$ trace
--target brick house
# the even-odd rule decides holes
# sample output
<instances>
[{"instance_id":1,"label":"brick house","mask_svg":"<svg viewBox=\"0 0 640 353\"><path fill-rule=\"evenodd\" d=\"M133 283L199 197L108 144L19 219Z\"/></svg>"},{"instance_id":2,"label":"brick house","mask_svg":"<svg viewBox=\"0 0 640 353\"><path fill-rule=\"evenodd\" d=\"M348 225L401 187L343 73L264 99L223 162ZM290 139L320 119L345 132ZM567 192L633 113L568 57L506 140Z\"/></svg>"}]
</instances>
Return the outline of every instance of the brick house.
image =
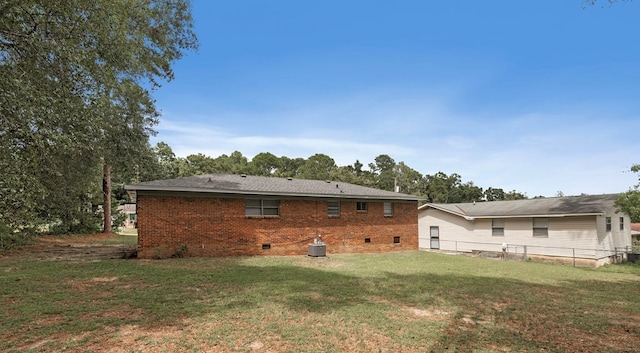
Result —
<instances>
[{"instance_id":1,"label":"brick house","mask_svg":"<svg viewBox=\"0 0 640 353\"><path fill-rule=\"evenodd\" d=\"M350 253L418 250L418 197L340 182L252 176L215 174L146 182L124 186L137 204L138 226L138 258L153 258L181 256L298 255L307 254L308 244L319 238L325 243L327 253Z\"/></svg>"}]
</instances>

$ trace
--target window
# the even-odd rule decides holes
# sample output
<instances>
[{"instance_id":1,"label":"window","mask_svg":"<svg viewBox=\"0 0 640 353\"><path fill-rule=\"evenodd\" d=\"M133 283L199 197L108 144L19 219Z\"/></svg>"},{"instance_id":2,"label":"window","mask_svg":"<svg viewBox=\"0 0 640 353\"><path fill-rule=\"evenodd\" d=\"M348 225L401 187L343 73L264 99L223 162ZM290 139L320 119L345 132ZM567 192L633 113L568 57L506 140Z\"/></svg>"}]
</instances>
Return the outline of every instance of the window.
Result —
<instances>
[{"instance_id":1,"label":"window","mask_svg":"<svg viewBox=\"0 0 640 353\"><path fill-rule=\"evenodd\" d=\"M279 200L252 199L245 199L245 216L279 216Z\"/></svg>"},{"instance_id":2,"label":"window","mask_svg":"<svg viewBox=\"0 0 640 353\"><path fill-rule=\"evenodd\" d=\"M364 212L368 210L368 203L366 202L358 202L357 201L356 206L357 211L361 211Z\"/></svg>"},{"instance_id":3,"label":"window","mask_svg":"<svg viewBox=\"0 0 640 353\"><path fill-rule=\"evenodd\" d=\"M611 221L612 223L611 217L606 217L606 231L609 232L613 229L612 228Z\"/></svg>"},{"instance_id":4,"label":"window","mask_svg":"<svg viewBox=\"0 0 640 353\"><path fill-rule=\"evenodd\" d=\"M335 217L340 216L340 202L338 201L328 201L327 204L327 212L328 216L333 216Z\"/></svg>"},{"instance_id":5,"label":"window","mask_svg":"<svg viewBox=\"0 0 640 353\"><path fill-rule=\"evenodd\" d=\"M619 217L620 225L620 230L624 230L624 217Z\"/></svg>"},{"instance_id":6,"label":"window","mask_svg":"<svg viewBox=\"0 0 640 353\"><path fill-rule=\"evenodd\" d=\"M131 221L135 221L136 219L136 214L129 214L129 220Z\"/></svg>"},{"instance_id":7,"label":"window","mask_svg":"<svg viewBox=\"0 0 640 353\"><path fill-rule=\"evenodd\" d=\"M533 218L533 236L536 237L548 237L548 219L546 218Z\"/></svg>"},{"instance_id":8,"label":"window","mask_svg":"<svg viewBox=\"0 0 640 353\"><path fill-rule=\"evenodd\" d=\"M391 202L384 202L384 216L393 216L394 214L394 210L393 203Z\"/></svg>"},{"instance_id":9,"label":"window","mask_svg":"<svg viewBox=\"0 0 640 353\"><path fill-rule=\"evenodd\" d=\"M504 219L493 219L492 222L492 236L504 236L504 226L505 224Z\"/></svg>"}]
</instances>

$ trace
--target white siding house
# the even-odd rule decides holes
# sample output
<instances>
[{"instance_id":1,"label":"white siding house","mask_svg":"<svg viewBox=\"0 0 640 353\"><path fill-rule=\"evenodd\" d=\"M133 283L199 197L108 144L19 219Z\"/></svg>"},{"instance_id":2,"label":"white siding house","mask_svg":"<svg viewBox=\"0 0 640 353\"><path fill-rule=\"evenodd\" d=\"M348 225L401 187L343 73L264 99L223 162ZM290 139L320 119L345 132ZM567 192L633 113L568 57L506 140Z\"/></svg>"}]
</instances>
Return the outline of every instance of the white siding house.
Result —
<instances>
[{"instance_id":1,"label":"white siding house","mask_svg":"<svg viewBox=\"0 0 640 353\"><path fill-rule=\"evenodd\" d=\"M421 250L438 250L462 252L486 252L500 254L505 246L510 257L526 257L531 259L548 260L597 266L621 259L625 251L631 247L631 226L629 216L623 213L617 213L614 204L618 194L584 196L452 204L425 204L419 208L419 246Z\"/></svg>"}]
</instances>

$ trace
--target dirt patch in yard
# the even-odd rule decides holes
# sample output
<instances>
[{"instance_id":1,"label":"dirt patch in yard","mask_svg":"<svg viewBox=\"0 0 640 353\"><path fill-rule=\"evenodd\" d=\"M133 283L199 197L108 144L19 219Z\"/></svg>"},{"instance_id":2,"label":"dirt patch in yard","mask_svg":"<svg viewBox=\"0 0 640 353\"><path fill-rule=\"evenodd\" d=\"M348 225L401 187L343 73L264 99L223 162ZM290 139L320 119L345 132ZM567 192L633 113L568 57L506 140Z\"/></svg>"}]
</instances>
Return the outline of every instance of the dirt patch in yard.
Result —
<instances>
[{"instance_id":1,"label":"dirt patch in yard","mask_svg":"<svg viewBox=\"0 0 640 353\"><path fill-rule=\"evenodd\" d=\"M136 245L124 244L104 244L110 240L121 236L116 234L108 233L106 234L101 233L97 234L76 236L54 236L38 237L34 243L6 253L1 256L26 257L37 260L49 260L53 261L57 260L68 261L89 261L130 258L135 257L136 249Z\"/></svg>"}]
</instances>

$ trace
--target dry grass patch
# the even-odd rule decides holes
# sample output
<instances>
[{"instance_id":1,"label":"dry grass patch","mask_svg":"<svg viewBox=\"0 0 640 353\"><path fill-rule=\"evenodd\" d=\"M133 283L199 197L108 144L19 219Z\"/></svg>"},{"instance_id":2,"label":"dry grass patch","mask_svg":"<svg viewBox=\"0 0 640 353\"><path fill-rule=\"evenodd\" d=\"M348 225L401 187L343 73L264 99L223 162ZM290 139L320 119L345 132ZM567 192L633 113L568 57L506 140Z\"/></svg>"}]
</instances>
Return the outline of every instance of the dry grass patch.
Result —
<instances>
[{"instance_id":1,"label":"dry grass patch","mask_svg":"<svg viewBox=\"0 0 640 353\"><path fill-rule=\"evenodd\" d=\"M159 351L208 352L468 352L576 352L589 351L630 352L640 345L640 312L637 295L640 291L640 267L611 266L599 269L584 269L532 263L504 262L420 252L390 254L335 255L320 259L301 256L206 259L64 261L42 261L24 254L0 259L0 301L5 309L0 312L0 351L59 351L154 352Z\"/></svg>"}]
</instances>

